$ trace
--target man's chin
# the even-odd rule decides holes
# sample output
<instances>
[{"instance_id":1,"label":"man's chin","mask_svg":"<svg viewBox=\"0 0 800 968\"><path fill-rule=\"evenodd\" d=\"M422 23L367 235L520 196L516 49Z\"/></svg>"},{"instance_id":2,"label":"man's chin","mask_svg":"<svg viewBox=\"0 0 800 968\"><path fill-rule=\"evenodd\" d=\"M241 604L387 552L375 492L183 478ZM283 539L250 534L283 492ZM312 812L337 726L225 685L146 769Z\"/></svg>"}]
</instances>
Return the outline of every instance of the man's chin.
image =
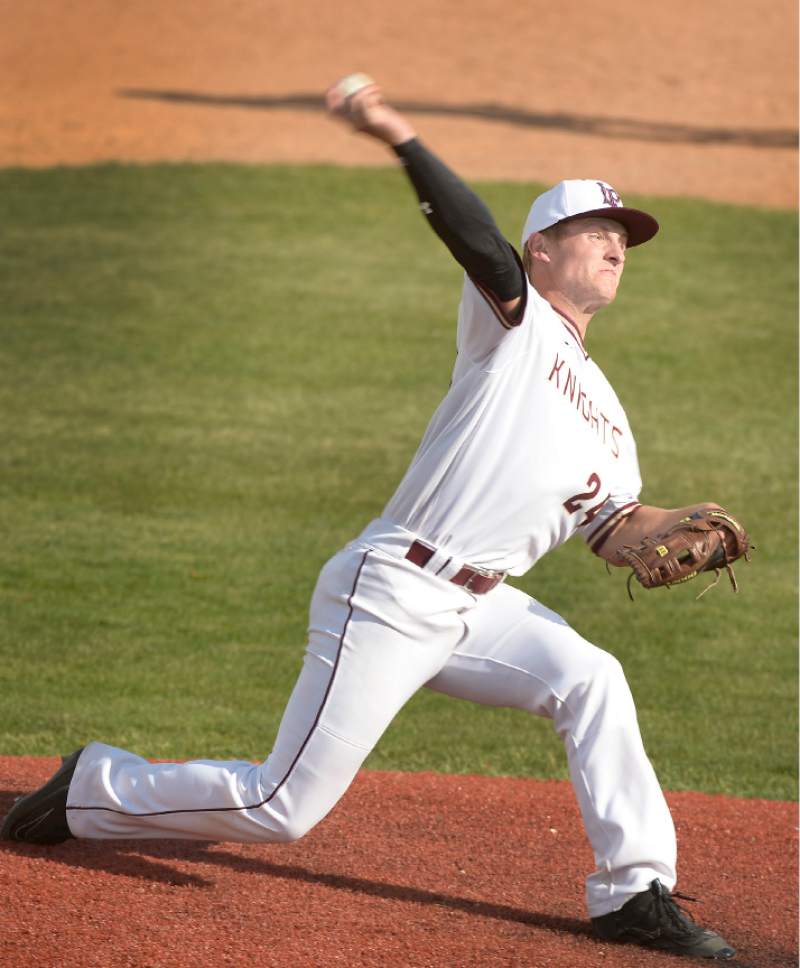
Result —
<instances>
[{"instance_id":1,"label":"man's chin","mask_svg":"<svg viewBox=\"0 0 800 968\"><path fill-rule=\"evenodd\" d=\"M611 293L598 293L591 304L587 305L585 311L588 313L593 314L604 308L606 306L613 302L616 296L616 289Z\"/></svg>"}]
</instances>

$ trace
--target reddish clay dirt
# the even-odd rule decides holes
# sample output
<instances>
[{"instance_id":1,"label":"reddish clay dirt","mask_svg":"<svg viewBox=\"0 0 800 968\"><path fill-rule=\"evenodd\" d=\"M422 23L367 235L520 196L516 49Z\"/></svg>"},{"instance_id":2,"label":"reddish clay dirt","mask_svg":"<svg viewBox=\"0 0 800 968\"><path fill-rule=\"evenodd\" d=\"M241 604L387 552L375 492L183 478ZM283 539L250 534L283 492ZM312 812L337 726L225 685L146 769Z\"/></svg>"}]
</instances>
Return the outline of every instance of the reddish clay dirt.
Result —
<instances>
[{"instance_id":1,"label":"reddish clay dirt","mask_svg":"<svg viewBox=\"0 0 800 968\"><path fill-rule=\"evenodd\" d=\"M304 839L293 845L240 845L166 841L70 842L54 847L0 845L0 964L5 968L173 968L261 965L289 968L473 968L668 968L677 962L673 956L593 940L583 911L582 880L593 864L570 786L560 782L363 771L334 812ZM702 900L688 906L697 920L715 927L737 946L741 968L788 968L797 964L796 809L794 804L674 792L668 797L677 825L681 856L680 889ZM16 793L40 784L59 764L55 759L0 757L0 812L5 812Z\"/></svg>"},{"instance_id":2,"label":"reddish clay dirt","mask_svg":"<svg viewBox=\"0 0 800 968\"><path fill-rule=\"evenodd\" d=\"M496 0L377 0L331 3L322 0L80 0L1 0L0 63L5 95L0 104L0 165L82 164L100 159L149 160L215 159L386 165L386 150L331 123L321 113L321 92L342 74L359 69L378 78L393 101L406 108L426 139L465 176L554 182L565 177L603 177L622 191L691 196L771 206L793 206L797 197L797 9L794 0L671 0L619 0L610 7L580 0L560 4L534 0L513 4Z\"/></svg>"},{"instance_id":3,"label":"reddish clay dirt","mask_svg":"<svg viewBox=\"0 0 800 968\"><path fill-rule=\"evenodd\" d=\"M0 103L0 165L43 166L101 161L214 160L386 165L386 151L330 123L321 112L321 92L336 78L355 69L370 72L416 123L426 140L465 176L552 182L564 177L603 177L621 190L787 207L797 200L797 9L793 0L672 0L620 0L611 7L580 0L566 4L488 0L372 0L364 4L266 0L0 0L0 62L5 96ZM592 941L584 917L581 882L592 863L569 785L533 781L364 772L330 818L296 846L250 846L163 842L70 843L54 848L0 847L0 965L4 968L213 968L217 966L470 968L571 968L668 966L673 957ZM796 805L679 793L669 797L680 834L682 889L703 899L691 908L739 947L741 965L782 968L797 965ZM56 760L0 758L0 812L53 771Z\"/></svg>"}]
</instances>

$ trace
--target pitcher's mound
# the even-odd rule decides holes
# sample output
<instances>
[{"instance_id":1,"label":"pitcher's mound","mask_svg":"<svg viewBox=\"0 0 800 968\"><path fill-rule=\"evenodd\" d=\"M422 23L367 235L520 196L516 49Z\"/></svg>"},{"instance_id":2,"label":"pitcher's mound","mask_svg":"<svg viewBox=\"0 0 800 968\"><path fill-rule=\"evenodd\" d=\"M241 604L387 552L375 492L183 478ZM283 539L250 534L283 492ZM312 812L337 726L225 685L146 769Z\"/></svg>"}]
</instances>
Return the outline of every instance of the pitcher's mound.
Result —
<instances>
[{"instance_id":1,"label":"pitcher's mound","mask_svg":"<svg viewBox=\"0 0 800 968\"><path fill-rule=\"evenodd\" d=\"M5 968L211 968L257 965L261 968L506 968L642 968L680 964L673 956L594 941L584 914L582 880L593 866L570 785L561 782L363 771L333 814L302 841L291 845L210 844L187 841L72 841L56 847L0 844L0 964ZM681 891L701 899L689 907L695 919L714 928L739 949L738 966L784 968L797 965L796 804L676 792L668 796L679 836ZM0 757L0 813L5 813L15 796L42 783L58 765L57 759Z\"/></svg>"}]
</instances>

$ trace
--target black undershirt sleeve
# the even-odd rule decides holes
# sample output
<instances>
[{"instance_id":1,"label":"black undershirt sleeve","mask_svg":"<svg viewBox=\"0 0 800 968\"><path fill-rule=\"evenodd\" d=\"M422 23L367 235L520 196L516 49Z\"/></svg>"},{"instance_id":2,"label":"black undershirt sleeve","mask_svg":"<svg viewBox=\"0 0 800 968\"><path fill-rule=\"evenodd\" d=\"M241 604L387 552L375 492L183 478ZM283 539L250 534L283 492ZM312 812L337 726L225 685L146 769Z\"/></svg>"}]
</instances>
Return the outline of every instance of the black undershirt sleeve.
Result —
<instances>
[{"instance_id":1,"label":"black undershirt sleeve","mask_svg":"<svg viewBox=\"0 0 800 968\"><path fill-rule=\"evenodd\" d=\"M526 290L525 276L517 253L501 233L486 205L468 188L464 182L418 140L414 138L394 148L418 196L421 208L431 226L473 281L503 302L522 296Z\"/></svg>"}]
</instances>

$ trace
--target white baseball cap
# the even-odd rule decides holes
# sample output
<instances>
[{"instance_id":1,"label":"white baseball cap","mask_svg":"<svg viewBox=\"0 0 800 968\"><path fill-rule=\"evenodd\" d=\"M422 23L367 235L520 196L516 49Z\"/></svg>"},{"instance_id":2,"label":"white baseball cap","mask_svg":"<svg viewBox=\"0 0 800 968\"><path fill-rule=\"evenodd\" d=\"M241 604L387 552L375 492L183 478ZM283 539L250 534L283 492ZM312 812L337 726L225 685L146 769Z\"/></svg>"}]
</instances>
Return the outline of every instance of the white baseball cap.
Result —
<instances>
[{"instance_id":1,"label":"white baseball cap","mask_svg":"<svg viewBox=\"0 0 800 968\"><path fill-rule=\"evenodd\" d=\"M588 179L564 180L536 198L532 205L524 226L521 243L523 248L530 235L561 222L583 217L605 217L620 222L628 232L627 247L639 245L651 239L660 229L655 218L640 210L625 207L619 194L606 182Z\"/></svg>"}]
</instances>

